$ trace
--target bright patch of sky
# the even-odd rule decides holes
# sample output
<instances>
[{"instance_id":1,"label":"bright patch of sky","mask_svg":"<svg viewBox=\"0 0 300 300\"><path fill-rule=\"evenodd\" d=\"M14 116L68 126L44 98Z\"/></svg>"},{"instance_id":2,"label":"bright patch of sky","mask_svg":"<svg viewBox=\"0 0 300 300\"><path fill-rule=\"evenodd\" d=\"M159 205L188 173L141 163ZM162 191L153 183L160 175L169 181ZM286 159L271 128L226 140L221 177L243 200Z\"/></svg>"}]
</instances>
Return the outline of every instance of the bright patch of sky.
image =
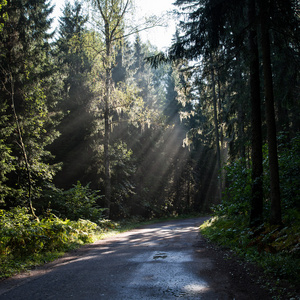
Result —
<instances>
[{"instance_id":1,"label":"bright patch of sky","mask_svg":"<svg viewBox=\"0 0 300 300\"><path fill-rule=\"evenodd\" d=\"M140 32L140 35L143 42L149 41L151 44L156 46L160 50L165 49L171 45L172 38L175 33L175 23L174 19L168 12L172 11L175 7L171 4L176 0L134 0L135 4L135 18L139 23L141 19L145 17L150 17L151 15L155 15L160 17L164 15L165 26L161 26L153 28ZM55 5L53 16L55 19L53 23L54 28L58 26L58 19L62 14L62 10L65 4L65 0L52 0L51 3ZM72 3L75 1L71 0L70 2Z\"/></svg>"}]
</instances>

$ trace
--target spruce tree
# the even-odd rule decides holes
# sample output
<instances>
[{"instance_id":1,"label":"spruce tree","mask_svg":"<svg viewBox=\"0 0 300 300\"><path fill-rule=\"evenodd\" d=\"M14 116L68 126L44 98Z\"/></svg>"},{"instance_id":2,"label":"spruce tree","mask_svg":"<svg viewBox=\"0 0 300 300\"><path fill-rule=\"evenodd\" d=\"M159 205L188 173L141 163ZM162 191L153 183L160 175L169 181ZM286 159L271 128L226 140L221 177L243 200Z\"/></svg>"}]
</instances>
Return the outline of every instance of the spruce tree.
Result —
<instances>
[{"instance_id":1,"label":"spruce tree","mask_svg":"<svg viewBox=\"0 0 300 300\"><path fill-rule=\"evenodd\" d=\"M8 2L3 11L9 16L0 35L0 55L1 111L1 135L0 140L5 159L1 161L2 176L1 189L7 192L2 197L8 205L28 205L39 196L40 187L44 182L52 179L54 172L53 166L48 165L50 154L45 147L52 142L56 135L53 126L54 120L50 113L57 100L57 96L59 80L56 80L51 54L49 40L52 36L49 32L51 24L49 17L53 8L45 1L23 0ZM9 169L6 164L10 164Z\"/></svg>"},{"instance_id":2,"label":"spruce tree","mask_svg":"<svg viewBox=\"0 0 300 300\"><path fill-rule=\"evenodd\" d=\"M63 99L58 108L61 112L63 116L61 121L57 129L60 133L59 137L50 147L51 151L55 156L55 162L62 163L62 167L55 177L55 183L58 187L65 188L70 188L78 181L87 184L91 179L87 172L91 163L91 142L90 137L93 125L93 116L89 109L93 97L93 93L90 86L90 74L92 66L92 62L88 55L87 44L87 39L89 34L85 27L88 18L83 13L81 4L76 1L73 6L67 1L63 10L63 16L59 19L58 38L55 43L55 58L64 78L63 83Z\"/></svg>"}]
</instances>

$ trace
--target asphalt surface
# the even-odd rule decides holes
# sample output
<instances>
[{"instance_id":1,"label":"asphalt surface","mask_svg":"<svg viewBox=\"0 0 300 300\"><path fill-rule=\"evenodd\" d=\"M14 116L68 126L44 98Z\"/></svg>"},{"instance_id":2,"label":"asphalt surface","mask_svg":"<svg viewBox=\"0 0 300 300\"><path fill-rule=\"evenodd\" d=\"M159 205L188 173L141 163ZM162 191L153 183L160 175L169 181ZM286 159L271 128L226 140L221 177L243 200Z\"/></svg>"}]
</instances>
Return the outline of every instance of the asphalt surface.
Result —
<instances>
[{"instance_id":1,"label":"asphalt surface","mask_svg":"<svg viewBox=\"0 0 300 300\"><path fill-rule=\"evenodd\" d=\"M213 255L213 250L207 247L206 243L199 233L199 226L208 218L197 218L186 220L174 221L150 225L121 234L114 237L99 241L65 257L31 272L0 282L0 300L36 299L85 299L90 300L94 299L121 300L129 299L133 300L148 299L224 299L267 299L259 288L253 289L247 278L242 278L241 284L234 279L232 266L221 257L222 263L229 264L222 268L218 267L219 256ZM238 277L249 276L239 272ZM243 281L248 281L244 288Z\"/></svg>"}]
</instances>

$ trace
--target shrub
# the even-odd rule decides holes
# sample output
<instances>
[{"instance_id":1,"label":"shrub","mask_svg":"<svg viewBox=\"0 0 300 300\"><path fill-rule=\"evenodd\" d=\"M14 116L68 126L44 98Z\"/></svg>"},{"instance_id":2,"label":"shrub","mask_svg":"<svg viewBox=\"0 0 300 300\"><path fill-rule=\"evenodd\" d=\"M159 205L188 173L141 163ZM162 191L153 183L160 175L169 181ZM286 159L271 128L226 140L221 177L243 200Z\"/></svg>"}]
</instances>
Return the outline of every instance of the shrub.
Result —
<instances>
[{"instance_id":1,"label":"shrub","mask_svg":"<svg viewBox=\"0 0 300 300\"><path fill-rule=\"evenodd\" d=\"M86 219L95 222L99 222L103 216L103 212L107 209L101 208L97 205L98 200L102 197L98 191L93 190L89 188L89 185L83 186L79 182L70 189L65 191L57 188L53 185L48 185L44 192L43 201L43 210L50 210L54 214L61 218L66 218L72 220Z\"/></svg>"},{"instance_id":2,"label":"shrub","mask_svg":"<svg viewBox=\"0 0 300 300\"><path fill-rule=\"evenodd\" d=\"M299 284L300 261L299 252L299 222L284 228L273 226L266 224L262 225L258 233L255 234L248 228L244 218L240 217L233 218L219 217L214 217L203 224L200 228L202 234L212 241L219 245L227 247L231 249L236 253L250 261L255 262L263 268L265 272L271 274L280 279L288 280L292 283Z\"/></svg>"},{"instance_id":3,"label":"shrub","mask_svg":"<svg viewBox=\"0 0 300 300\"><path fill-rule=\"evenodd\" d=\"M251 187L252 181L251 176L251 165L243 159L239 159L224 168L226 176L226 188L223 194L222 203L212 208L215 215L233 217L239 215L249 216L251 193ZM286 138L284 134L281 134L278 139L279 143L279 163L280 179L281 199L284 217L286 215L295 216L295 212L293 210L299 211L300 207L300 183L299 179L300 175L300 133L289 142L285 142ZM268 218L270 209L270 189L269 184L270 180L269 167L269 161L267 145L264 145L263 150L263 162L264 172L263 176L264 190L264 214L266 218ZM250 167L246 167L248 163Z\"/></svg>"},{"instance_id":4,"label":"shrub","mask_svg":"<svg viewBox=\"0 0 300 300\"><path fill-rule=\"evenodd\" d=\"M94 232L98 227L95 223L85 220L72 221L67 219L63 220L58 218L53 215L49 218L43 219L40 221L33 219L26 208L15 208L10 211L0 210L0 257L4 258L8 256L19 257L32 255L38 253L50 251L60 251L65 250L73 244L82 244L94 241L92 238Z\"/></svg>"},{"instance_id":5,"label":"shrub","mask_svg":"<svg viewBox=\"0 0 300 300\"><path fill-rule=\"evenodd\" d=\"M250 207L251 191L251 169L246 167L246 163L244 159L240 159L225 167L226 179L226 183L227 187L224 192L222 199L222 203L212 208L214 213L214 214L220 216L224 215L229 216L248 215Z\"/></svg>"},{"instance_id":6,"label":"shrub","mask_svg":"<svg viewBox=\"0 0 300 300\"><path fill-rule=\"evenodd\" d=\"M300 134L296 135L288 144L284 142L286 137L283 133L279 138L279 160L280 178L281 190L282 204L284 211L293 208L300 209L300 180L299 182L300 174Z\"/></svg>"}]
</instances>

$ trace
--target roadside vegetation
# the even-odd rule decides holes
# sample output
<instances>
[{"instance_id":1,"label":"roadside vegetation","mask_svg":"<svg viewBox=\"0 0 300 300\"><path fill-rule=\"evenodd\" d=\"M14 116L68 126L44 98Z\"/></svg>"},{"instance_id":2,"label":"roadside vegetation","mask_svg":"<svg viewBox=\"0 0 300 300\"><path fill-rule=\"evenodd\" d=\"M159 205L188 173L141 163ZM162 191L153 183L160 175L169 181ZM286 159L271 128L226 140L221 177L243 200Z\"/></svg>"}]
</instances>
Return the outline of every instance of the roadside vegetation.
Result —
<instances>
[{"instance_id":1,"label":"roadside vegetation","mask_svg":"<svg viewBox=\"0 0 300 300\"><path fill-rule=\"evenodd\" d=\"M91 203L94 205L89 189L78 184L72 191L79 189L81 197L73 195L73 201L77 201L79 207L81 207L82 212L92 210L94 218L98 215L98 220L91 221L87 219L76 218L76 210L72 211L68 214L57 217L54 213L50 212L41 219L34 218L28 208L17 207L10 210L0 210L0 280L31 269L52 261L63 256L66 252L77 249L82 246L135 228L139 226L169 219L174 219L176 216L160 219L147 220L137 217L133 217L129 220L113 221L105 219L102 215L103 210L96 207L90 207ZM180 216L183 218L192 216ZM65 193L70 194L71 190Z\"/></svg>"},{"instance_id":2,"label":"roadside vegetation","mask_svg":"<svg viewBox=\"0 0 300 300\"><path fill-rule=\"evenodd\" d=\"M9 211L0 210L0 278L5 278L33 267L39 265L52 261L63 255L67 251L77 248L85 244L94 242L116 225L112 224L105 224L104 226L88 220L80 219L73 221L69 219L61 219L52 214L40 220L33 218L26 208L15 208Z\"/></svg>"},{"instance_id":3,"label":"roadside vegetation","mask_svg":"<svg viewBox=\"0 0 300 300\"><path fill-rule=\"evenodd\" d=\"M99 218L98 222L93 222L89 220L79 219L77 221L68 219L59 218L53 214L39 220L32 217L27 208L15 208L9 211L0 210L0 279L6 278L18 273L29 270L35 267L52 261L62 256L67 252L78 248L86 244L92 243L96 241L131 229L141 224L138 220L133 219L127 222L115 222Z\"/></svg>"},{"instance_id":4,"label":"roadside vegetation","mask_svg":"<svg viewBox=\"0 0 300 300\"><path fill-rule=\"evenodd\" d=\"M251 191L251 171L245 167L247 162L240 161L226 168L227 176L227 187L223 195L223 203L213 207L213 217L202 225L200 229L203 235L213 242L219 245L230 249L243 258L260 266L266 274L266 278L263 279L261 283L266 285L276 295L277 299L293 299L294 294L289 294L289 291L294 290L296 295L300 285L299 277L300 271L300 230L299 195L300 185L299 181L300 167L300 159L299 155L300 147L300 137L299 135L288 144L283 144L283 136L280 144L280 160L279 158L282 201L282 224L272 225L268 222L270 209L269 200L269 192L267 183L269 179L269 173L264 173L264 222L256 227L251 227L249 222ZM268 158L267 151L264 151L264 163L268 164Z\"/></svg>"}]
</instances>

